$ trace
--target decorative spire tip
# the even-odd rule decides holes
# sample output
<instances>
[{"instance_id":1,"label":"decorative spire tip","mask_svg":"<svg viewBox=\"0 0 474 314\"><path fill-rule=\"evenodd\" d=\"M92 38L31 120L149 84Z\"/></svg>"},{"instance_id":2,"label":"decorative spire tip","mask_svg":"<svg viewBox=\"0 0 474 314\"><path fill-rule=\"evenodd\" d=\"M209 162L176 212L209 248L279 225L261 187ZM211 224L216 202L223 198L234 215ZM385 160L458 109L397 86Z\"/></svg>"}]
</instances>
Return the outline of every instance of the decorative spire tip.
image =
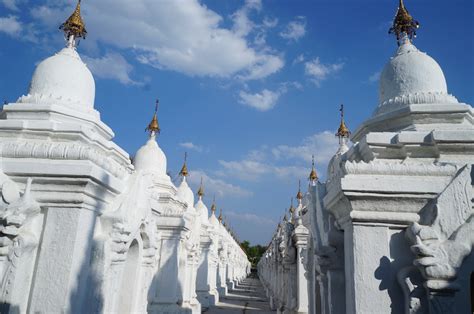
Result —
<instances>
[{"instance_id":1,"label":"decorative spire tip","mask_svg":"<svg viewBox=\"0 0 474 314\"><path fill-rule=\"evenodd\" d=\"M414 20L407 10L404 5L403 0L399 0L399 6L393 22L392 26L389 30L389 34L395 34L397 39L398 45L402 44L403 42L407 40L411 41L414 38L416 38L416 31L420 25L418 21Z\"/></svg>"},{"instance_id":2,"label":"decorative spire tip","mask_svg":"<svg viewBox=\"0 0 474 314\"><path fill-rule=\"evenodd\" d=\"M64 23L60 25L59 29L63 31L68 41L68 46L74 47L76 43L75 40L81 38L85 39L87 34L84 22L81 15L81 0L79 0L77 4L75 9L71 15Z\"/></svg>"},{"instance_id":3,"label":"decorative spire tip","mask_svg":"<svg viewBox=\"0 0 474 314\"><path fill-rule=\"evenodd\" d=\"M185 152L184 159L184 163L181 169L179 174L184 177L187 177L189 174L187 167L187 152Z\"/></svg>"},{"instance_id":4,"label":"decorative spire tip","mask_svg":"<svg viewBox=\"0 0 474 314\"><path fill-rule=\"evenodd\" d=\"M151 135L158 134L160 133L160 128L157 117L157 113L159 105L159 101L157 98L155 105L155 111L153 117L151 121L148 125L145 130L150 132Z\"/></svg>"}]
</instances>

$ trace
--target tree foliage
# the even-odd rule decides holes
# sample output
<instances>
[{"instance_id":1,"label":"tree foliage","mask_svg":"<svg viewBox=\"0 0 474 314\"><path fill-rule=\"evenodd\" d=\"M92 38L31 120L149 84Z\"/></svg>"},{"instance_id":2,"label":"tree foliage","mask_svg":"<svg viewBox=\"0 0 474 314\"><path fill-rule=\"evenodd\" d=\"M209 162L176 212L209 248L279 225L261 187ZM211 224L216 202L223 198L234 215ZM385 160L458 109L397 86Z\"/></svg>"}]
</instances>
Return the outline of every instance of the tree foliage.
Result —
<instances>
[{"instance_id":1,"label":"tree foliage","mask_svg":"<svg viewBox=\"0 0 474 314\"><path fill-rule=\"evenodd\" d=\"M266 247L259 245L257 245L251 246L249 241L246 240L241 243L241 246L247 255L248 258L252 265L252 267L256 267L261 257L264 253L266 251Z\"/></svg>"}]
</instances>

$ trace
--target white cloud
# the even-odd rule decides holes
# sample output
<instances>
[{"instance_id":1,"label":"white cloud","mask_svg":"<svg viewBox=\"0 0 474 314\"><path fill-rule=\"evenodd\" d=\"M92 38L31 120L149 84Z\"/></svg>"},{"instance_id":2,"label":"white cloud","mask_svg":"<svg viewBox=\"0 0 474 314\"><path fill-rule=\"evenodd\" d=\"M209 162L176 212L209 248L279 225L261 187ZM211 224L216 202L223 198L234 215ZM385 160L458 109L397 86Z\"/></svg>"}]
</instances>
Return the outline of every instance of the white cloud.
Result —
<instances>
[{"instance_id":1,"label":"white cloud","mask_svg":"<svg viewBox=\"0 0 474 314\"><path fill-rule=\"evenodd\" d=\"M318 57L310 61L305 62L305 74L309 76L314 83L318 86L320 85L320 82L328 78L328 76L333 75L343 69L344 63L326 64L321 63L319 57Z\"/></svg>"},{"instance_id":2,"label":"white cloud","mask_svg":"<svg viewBox=\"0 0 474 314\"><path fill-rule=\"evenodd\" d=\"M305 61L305 56L302 54L298 55L293 61L293 65L296 64L297 64L301 63Z\"/></svg>"},{"instance_id":3,"label":"white cloud","mask_svg":"<svg viewBox=\"0 0 474 314\"><path fill-rule=\"evenodd\" d=\"M22 31L22 24L18 21L18 17L11 15L7 17L1 17L0 20L0 31L9 35L15 37L19 36Z\"/></svg>"},{"instance_id":4,"label":"white cloud","mask_svg":"<svg viewBox=\"0 0 474 314\"><path fill-rule=\"evenodd\" d=\"M190 183L196 190L200 183L202 177L206 195L210 196L214 195L219 198L230 198L249 197L253 195L253 193L239 186L234 185L226 182L221 179L214 178L210 177L207 173L202 170L193 170L188 179Z\"/></svg>"},{"instance_id":5,"label":"white cloud","mask_svg":"<svg viewBox=\"0 0 474 314\"><path fill-rule=\"evenodd\" d=\"M279 91L272 91L265 89L259 92L252 94L244 91L240 91L239 96L240 97L239 102L243 104L251 107L256 109L260 111L267 111L273 108L276 104L281 94Z\"/></svg>"},{"instance_id":6,"label":"white cloud","mask_svg":"<svg viewBox=\"0 0 474 314\"><path fill-rule=\"evenodd\" d=\"M83 55L83 58L85 62L94 74L96 76L100 78L107 79L112 79L116 80L125 85L142 85L142 83L135 81L130 78L130 73L132 72L133 68L125 59L123 56L117 53L113 52L114 53L108 53L104 56L100 58L91 58Z\"/></svg>"},{"instance_id":7,"label":"white cloud","mask_svg":"<svg viewBox=\"0 0 474 314\"><path fill-rule=\"evenodd\" d=\"M303 37L305 35L306 31L306 19L303 17L298 17L298 19L293 21L289 22L286 27L280 34L281 37L288 40L292 41L296 41Z\"/></svg>"},{"instance_id":8,"label":"white cloud","mask_svg":"<svg viewBox=\"0 0 474 314\"><path fill-rule=\"evenodd\" d=\"M257 181L268 175L273 178L288 180L291 179L303 179L307 177L311 165L312 155L314 155L317 168L325 168L332 157L338 149L338 142L332 132L324 131L307 137L298 145L294 146L284 145L279 145L272 148L267 146L263 146L259 149L250 151L244 159L229 161L219 160L222 170L217 172L218 175L224 177L232 173L232 176L245 181ZM289 165L283 163L291 160L293 164Z\"/></svg>"},{"instance_id":9,"label":"white cloud","mask_svg":"<svg viewBox=\"0 0 474 314\"><path fill-rule=\"evenodd\" d=\"M219 164L225 169L225 173L232 173L233 176L246 181L255 181L261 177L261 176L270 172L270 167L262 162L255 160L247 159L237 161L229 161L219 160Z\"/></svg>"},{"instance_id":10,"label":"white cloud","mask_svg":"<svg viewBox=\"0 0 474 314\"><path fill-rule=\"evenodd\" d=\"M250 213L240 213L233 211L225 211L224 215L233 220L231 221L238 220L244 222L249 222L251 223L269 225L273 227L274 226L278 223L272 219L266 217L258 216L254 214Z\"/></svg>"},{"instance_id":11,"label":"white cloud","mask_svg":"<svg viewBox=\"0 0 474 314\"><path fill-rule=\"evenodd\" d=\"M280 145L272 149L272 153L276 159L299 159L304 161L309 164L311 161L313 155L314 155L316 163L325 165L335 153L338 147L338 143L333 132L328 131L324 131L319 133L314 134L303 139L302 143L296 146Z\"/></svg>"},{"instance_id":12,"label":"white cloud","mask_svg":"<svg viewBox=\"0 0 474 314\"><path fill-rule=\"evenodd\" d=\"M18 5L22 2L24 2L21 0L1 0L0 2L8 9L12 10L13 11L17 11L19 10Z\"/></svg>"},{"instance_id":13,"label":"white cloud","mask_svg":"<svg viewBox=\"0 0 474 314\"><path fill-rule=\"evenodd\" d=\"M239 36L243 37L248 35L252 31L255 26L254 22L250 20L249 15L253 10L260 11L262 7L261 0L247 0L242 8L236 11L232 16L232 18L234 23L233 28L234 33Z\"/></svg>"},{"instance_id":14,"label":"white cloud","mask_svg":"<svg viewBox=\"0 0 474 314\"><path fill-rule=\"evenodd\" d=\"M374 83L379 81L381 73L380 71L376 71L378 72L374 72L373 74L369 76L368 80L370 83Z\"/></svg>"},{"instance_id":15,"label":"white cloud","mask_svg":"<svg viewBox=\"0 0 474 314\"><path fill-rule=\"evenodd\" d=\"M203 152L203 147L199 145L197 145L191 142L183 142L179 144L181 147L192 150L199 152Z\"/></svg>"},{"instance_id":16,"label":"white cloud","mask_svg":"<svg viewBox=\"0 0 474 314\"><path fill-rule=\"evenodd\" d=\"M144 0L103 0L84 3L82 7L86 26L89 30L87 41L98 41L122 49L127 49L135 53L137 60L152 67L180 72L192 76L204 76L229 78L237 76L244 79L259 79L275 73L284 66L283 58L266 47L256 47L246 36L252 29L253 22L249 20L248 15L235 13L234 18L235 26L230 28L223 27L223 17L196 0L166 1ZM60 21L72 11L70 5L66 8L64 0L53 2L49 9L36 12L33 16L44 25L49 26L52 14L59 15L53 20ZM257 11L260 1L247 1L244 7L246 12Z\"/></svg>"}]
</instances>

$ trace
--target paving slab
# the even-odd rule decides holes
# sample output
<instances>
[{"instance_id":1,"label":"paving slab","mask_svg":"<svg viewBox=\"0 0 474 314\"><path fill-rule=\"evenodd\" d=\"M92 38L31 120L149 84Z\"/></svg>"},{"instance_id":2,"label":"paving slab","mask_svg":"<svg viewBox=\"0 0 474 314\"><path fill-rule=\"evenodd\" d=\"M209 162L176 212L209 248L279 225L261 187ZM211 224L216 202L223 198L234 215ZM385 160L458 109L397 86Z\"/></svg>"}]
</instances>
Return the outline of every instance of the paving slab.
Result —
<instances>
[{"instance_id":1,"label":"paving slab","mask_svg":"<svg viewBox=\"0 0 474 314\"><path fill-rule=\"evenodd\" d=\"M227 296L220 296L220 299L217 305L203 310L203 313L210 314L215 314L219 313L228 314L239 314L243 313L248 314L259 313L257 314L274 313L277 311L272 311L269 306L269 301L265 294L265 292L258 278L250 277L245 279L240 283L236 285L235 289L228 292Z\"/></svg>"}]
</instances>

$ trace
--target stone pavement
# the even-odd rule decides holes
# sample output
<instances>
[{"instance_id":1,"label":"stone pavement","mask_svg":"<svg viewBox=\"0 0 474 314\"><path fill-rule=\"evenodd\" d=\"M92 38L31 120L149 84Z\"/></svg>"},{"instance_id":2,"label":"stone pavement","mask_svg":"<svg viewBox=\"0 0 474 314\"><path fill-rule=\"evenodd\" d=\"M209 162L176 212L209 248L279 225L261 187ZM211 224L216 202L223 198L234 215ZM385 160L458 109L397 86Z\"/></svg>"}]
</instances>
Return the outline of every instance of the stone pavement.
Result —
<instances>
[{"instance_id":1,"label":"stone pavement","mask_svg":"<svg viewBox=\"0 0 474 314\"><path fill-rule=\"evenodd\" d=\"M217 305L203 310L203 313L210 314L222 313L233 314L243 313L248 314L257 313L261 314L268 313L276 313L270 310L268 298L266 298L264 290L259 280L256 278L249 277L236 286L234 290L230 291L227 296L221 298Z\"/></svg>"}]
</instances>

